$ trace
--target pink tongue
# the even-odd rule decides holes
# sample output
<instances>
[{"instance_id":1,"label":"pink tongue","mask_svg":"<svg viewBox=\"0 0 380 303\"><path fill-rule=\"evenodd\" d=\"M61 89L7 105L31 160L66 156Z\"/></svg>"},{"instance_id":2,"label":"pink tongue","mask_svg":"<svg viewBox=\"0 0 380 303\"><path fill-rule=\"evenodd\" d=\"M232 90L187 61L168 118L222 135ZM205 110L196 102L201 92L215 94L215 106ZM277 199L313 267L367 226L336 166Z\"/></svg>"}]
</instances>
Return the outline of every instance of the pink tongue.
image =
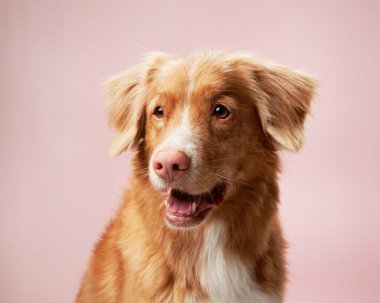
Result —
<instances>
[{"instance_id":1,"label":"pink tongue","mask_svg":"<svg viewBox=\"0 0 380 303\"><path fill-rule=\"evenodd\" d=\"M173 214L187 215L191 215L192 213L192 202L190 201L183 201L179 199L171 194L170 194L168 198L168 204L170 212L175 213Z\"/></svg>"}]
</instances>

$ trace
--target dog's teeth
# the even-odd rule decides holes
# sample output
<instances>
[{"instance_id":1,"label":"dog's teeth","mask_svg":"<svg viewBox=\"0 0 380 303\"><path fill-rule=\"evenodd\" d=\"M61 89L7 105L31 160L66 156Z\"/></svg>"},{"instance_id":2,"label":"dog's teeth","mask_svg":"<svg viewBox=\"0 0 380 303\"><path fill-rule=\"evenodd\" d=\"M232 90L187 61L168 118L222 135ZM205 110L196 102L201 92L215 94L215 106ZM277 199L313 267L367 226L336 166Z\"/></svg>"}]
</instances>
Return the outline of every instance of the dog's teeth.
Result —
<instances>
[{"instance_id":1,"label":"dog's teeth","mask_svg":"<svg viewBox=\"0 0 380 303\"><path fill-rule=\"evenodd\" d=\"M192 202L192 213L194 214L196 210L197 204L196 206L196 202Z\"/></svg>"},{"instance_id":2,"label":"dog's teeth","mask_svg":"<svg viewBox=\"0 0 380 303\"><path fill-rule=\"evenodd\" d=\"M168 207L168 202L165 198L164 203L165 207Z\"/></svg>"}]
</instances>

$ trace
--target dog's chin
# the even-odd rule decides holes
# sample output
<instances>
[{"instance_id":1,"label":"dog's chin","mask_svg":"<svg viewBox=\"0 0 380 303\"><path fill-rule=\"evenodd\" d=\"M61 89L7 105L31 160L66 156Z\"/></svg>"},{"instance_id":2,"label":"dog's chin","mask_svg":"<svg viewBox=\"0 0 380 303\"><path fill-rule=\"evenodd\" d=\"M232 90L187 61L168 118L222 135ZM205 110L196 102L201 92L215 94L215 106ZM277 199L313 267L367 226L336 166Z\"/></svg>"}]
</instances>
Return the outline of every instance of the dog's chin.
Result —
<instances>
[{"instance_id":1,"label":"dog's chin","mask_svg":"<svg viewBox=\"0 0 380 303\"><path fill-rule=\"evenodd\" d=\"M199 194L192 194L173 188L169 188L164 192L162 194L165 204L165 221L170 228L183 229L189 229L197 226L204 222L212 209L219 206L224 201L226 190L226 184L221 182L216 184L210 191Z\"/></svg>"}]
</instances>

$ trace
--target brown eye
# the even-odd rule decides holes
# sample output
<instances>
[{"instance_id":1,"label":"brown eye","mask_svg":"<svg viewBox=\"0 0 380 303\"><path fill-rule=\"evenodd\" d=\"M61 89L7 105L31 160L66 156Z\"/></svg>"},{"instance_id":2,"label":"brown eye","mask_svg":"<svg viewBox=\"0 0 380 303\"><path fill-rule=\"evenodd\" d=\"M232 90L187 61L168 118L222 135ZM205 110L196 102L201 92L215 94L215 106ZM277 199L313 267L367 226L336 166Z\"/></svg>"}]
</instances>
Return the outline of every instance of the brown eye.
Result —
<instances>
[{"instance_id":1,"label":"brown eye","mask_svg":"<svg viewBox=\"0 0 380 303\"><path fill-rule=\"evenodd\" d=\"M229 116L231 112L228 109L228 108L223 105L219 104L217 104L214 109L213 112L213 116L217 117L219 119L225 119Z\"/></svg>"},{"instance_id":2,"label":"brown eye","mask_svg":"<svg viewBox=\"0 0 380 303\"><path fill-rule=\"evenodd\" d=\"M164 116L164 111L162 107L158 106L154 109L153 115L157 117L158 118L163 118Z\"/></svg>"}]
</instances>

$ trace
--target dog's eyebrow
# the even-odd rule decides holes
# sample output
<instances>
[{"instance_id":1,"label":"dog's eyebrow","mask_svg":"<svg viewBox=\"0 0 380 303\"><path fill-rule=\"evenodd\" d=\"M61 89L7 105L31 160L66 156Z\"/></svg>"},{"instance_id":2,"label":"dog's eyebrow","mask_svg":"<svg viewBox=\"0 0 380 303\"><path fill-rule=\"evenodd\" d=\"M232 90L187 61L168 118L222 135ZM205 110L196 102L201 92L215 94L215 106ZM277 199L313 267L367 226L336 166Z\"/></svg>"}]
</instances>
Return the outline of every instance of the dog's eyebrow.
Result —
<instances>
[{"instance_id":1,"label":"dog's eyebrow","mask_svg":"<svg viewBox=\"0 0 380 303\"><path fill-rule=\"evenodd\" d=\"M233 92L230 90L224 89L224 90L216 92L217 93L212 94L207 98L210 102L214 102L225 97L229 97L233 98L234 96Z\"/></svg>"},{"instance_id":2,"label":"dog's eyebrow","mask_svg":"<svg viewBox=\"0 0 380 303\"><path fill-rule=\"evenodd\" d=\"M157 96L161 99L170 99L168 100L175 98L173 99L183 98L183 91L177 90L178 91L167 89L159 91L158 91L156 95Z\"/></svg>"}]
</instances>

